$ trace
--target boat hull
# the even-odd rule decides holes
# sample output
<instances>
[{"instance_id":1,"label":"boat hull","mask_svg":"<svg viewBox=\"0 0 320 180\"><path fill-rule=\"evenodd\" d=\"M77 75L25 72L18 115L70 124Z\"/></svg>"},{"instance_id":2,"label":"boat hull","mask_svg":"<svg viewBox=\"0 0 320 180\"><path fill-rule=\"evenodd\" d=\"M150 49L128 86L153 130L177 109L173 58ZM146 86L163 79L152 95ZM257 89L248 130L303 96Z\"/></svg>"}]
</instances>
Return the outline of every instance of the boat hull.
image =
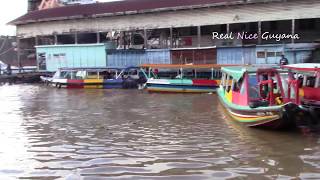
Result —
<instances>
[{"instance_id":1,"label":"boat hull","mask_svg":"<svg viewBox=\"0 0 320 180\"><path fill-rule=\"evenodd\" d=\"M147 84L147 90L150 92L164 92L181 93L210 93L215 92L217 87L203 86L195 86L177 85L159 85L155 84L149 85L151 84Z\"/></svg>"},{"instance_id":2,"label":"boat hull","mask_svg":"<svg viewBox=\"0 0 320 180\"><path fill-rule=\"evenodd\" d=\"M249 127L257 127L275 129L282 129L289 128L294 126L294 121L290 121L281 111L276 111L260 112L252 111L254 112L242 111L238 111L225 107L227 110L230 116L235 120Z\"/></svg>"},{"instance_id":3,"label":"boat hull","mask_svg":"<svg viewBox=\"0 0 320 180\"><path fill-rule=\"evenodd\" d=\"M58 88L77 89L126 89L137 88L138 83L134 80L129 80L115 79L117 80L111 79L106 80L100 79L95 79L77 80L76 80L56 79L46 83Z\"/></svg>"},{"instance_id":4,"label":"boat hull","mask_svg":"<svg viewBox=\"0 0 320 180\"><path fill-rule=\"evenodd\" d=\"M293 112L294 107L291 108L290 105L277 106L275 107L269 108L267 107L254 109L252 108L239 108L231 107L227 102L226 104L226 100L218 94L219 98L224 107L227 111L229 116L234 120L249 127L263 128L274 129L285 129L290 128L295 126L295 121L291 118L289 116L290 112Z\"/></svg>"},{"instance_id":5,"label":"boat hull","mask_svg":"<svg viewBox=\"0 0 320 180\"><path fill-rule=\"evenodd\" d=\"M146 87L147 91L152 92L161 92L166 93L164 92L171 93L209 93L216 92L217 87L218 89L217 81L213 80L150 80L146 83Z\"/></svg>"}]
</instances>

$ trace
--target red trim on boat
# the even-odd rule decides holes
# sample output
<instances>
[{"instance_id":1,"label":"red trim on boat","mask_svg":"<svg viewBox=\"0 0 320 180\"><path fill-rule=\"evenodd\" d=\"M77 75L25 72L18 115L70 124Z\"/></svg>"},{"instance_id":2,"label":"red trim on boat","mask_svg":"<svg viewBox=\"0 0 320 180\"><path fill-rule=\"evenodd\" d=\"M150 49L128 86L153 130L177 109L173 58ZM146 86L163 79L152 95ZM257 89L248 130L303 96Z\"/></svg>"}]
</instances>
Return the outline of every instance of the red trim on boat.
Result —
<instances>
[{"instance_id":1,"label":"red trim on boat","mask_svg":"<svg viewBox=\"0 0 320 180\"><path fill-rule=\"evenodd\" d=\"M309 68L298 67L286 66L282 66L285 68L298 71L304 71L311 72L316 71L320 72L320 68L319 67Z\"/></svg>"},{"instance_id":2,"label":"red trim on boat","mask_svg":"<svg viewBox=\"0 0 320 180\"><path fill-rule=\"evenodd\" d=\"M304 92L304 98L309 100L320 101L320 88L302 87L304 88L302 88Z\"/></svg>"},{"instance_id":3,"label":"red trim on boat","mask_svg":"<svg viewBox=\"0 0 320 180\"><path fill-rule=\"evenodd\" d=\"M84 88L84 81L82 80L67 80L67 88L70 89L75 89Z\"/></svg>"},{"instance_id":4,"label":"red trim on boat","mask_svg":"<svg viewBox=\"0 0 320 180\"><path fill-rule=\"evenodd\" d=\"M202 86L218 86L218 84L216 80L204 80L198 79L198 80L196 79L191 81L193 82L193 85Z\"/></svg>"}]
</instances>

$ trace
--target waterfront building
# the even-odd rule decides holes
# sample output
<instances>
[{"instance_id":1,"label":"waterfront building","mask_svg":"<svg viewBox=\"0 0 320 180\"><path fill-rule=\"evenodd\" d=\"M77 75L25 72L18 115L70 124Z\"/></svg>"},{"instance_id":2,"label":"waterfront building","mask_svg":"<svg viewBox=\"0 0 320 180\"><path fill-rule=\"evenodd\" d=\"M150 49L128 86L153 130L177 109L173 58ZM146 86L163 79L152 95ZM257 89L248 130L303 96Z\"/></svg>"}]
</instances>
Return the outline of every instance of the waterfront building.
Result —
<instances>
[{"instance_id":1,"label":"waterfront building","mask_svg":"<svg viewBox=\"0 0 320 180\"><path fill-rule=\"evenodd\" d=\"M116 63L124 58L131 60L133 65L138 63L137 52L144 53L142 58L146 58L147 50L154 49L162 51L161 55L167 54L169 58L165 63L179 63L210 64L214 63L225 64L229 63L240 64L277 63L283 53L291 63L319 61L320 21L320 2L313 0L187 0L137 0L133 1L126 0L122 1L55 7L50 9L33 10L9 23L17 26L18 44L19 53L24 53L25 49L32 49L36 53L35 47L64 45L97 44L104 43L113 44L113 49L107 49L105 60L108 65L112 62ZM46 53L43 47L42 52L38 52L37 57Z\"/></svg>"}]
</instances>

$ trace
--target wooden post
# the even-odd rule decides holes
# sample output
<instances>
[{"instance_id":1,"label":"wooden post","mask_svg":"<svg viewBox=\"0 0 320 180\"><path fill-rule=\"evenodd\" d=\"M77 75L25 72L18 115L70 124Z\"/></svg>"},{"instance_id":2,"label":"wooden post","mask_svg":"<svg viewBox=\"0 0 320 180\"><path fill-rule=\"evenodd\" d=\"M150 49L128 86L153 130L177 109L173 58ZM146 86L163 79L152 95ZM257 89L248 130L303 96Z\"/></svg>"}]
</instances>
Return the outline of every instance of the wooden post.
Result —
<instances>
[{"instance_id":1,"label":"wooden post","mask_svg":"<svg viewBox=\"0 0 320 180\"><path fill-rule=\"evenodd\" d=\"M214 79L214 68L211 68L211 79Z\"/></svg>"},{"instance_id":2,"label":"wooden post","mask_svg":"<svg viewBox=\"0 0 320 180\"><path fill-rule=\"evenodd\" d=\"M148 49L148 40L147 33L147 29L144 28L144 45L145 49Z\"/></svg>"},{"instance_id":3,"label":"wooden post","mask_svg":"<svg viewBox=\"0 0 320 180\"><path fill-rule=\"evenodd\" d=\"M262 22L260 21L258 21L258 44L260 45L262 42Z\"/></svg>"},{"instance_id":4,"label":"wooden post","mask_svg":"<svg viewBox=\"0 0 320 180\"><path fill-rule=\"evenodd\" d=\"M173 48L174 48L173 43L173 29L174 28L170 27L170 47Z\"/></svg>"},{"instance_id":5,"label":"wooden post","mask_svg":"<svg viewBox=\"0 0 320 180\"><path fill-rule=\"evenodd\" d=\"M201 26L197 26L197 39L198 43L197 41L198 47L201 47Z\"/></svg>"}]
</instances>

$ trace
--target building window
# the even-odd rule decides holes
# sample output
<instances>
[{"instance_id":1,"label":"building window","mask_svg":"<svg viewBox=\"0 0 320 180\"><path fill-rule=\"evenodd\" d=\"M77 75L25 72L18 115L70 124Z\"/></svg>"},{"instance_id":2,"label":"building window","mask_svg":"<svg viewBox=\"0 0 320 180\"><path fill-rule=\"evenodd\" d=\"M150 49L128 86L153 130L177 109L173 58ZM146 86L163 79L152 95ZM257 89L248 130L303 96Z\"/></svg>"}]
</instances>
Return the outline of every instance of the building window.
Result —
<instances>
[{"instance_id":1,"label":"building window","mask_svg":"<svg viewBox=\"0 0 320 180\"><path fill-rule=\"evenodd\" d=\"M266 56L265 55L265 51L260 51L258 52L257 53L257 58L265 58Z\"/></svg>"},{"instance_id":2,"label":"building window","mask_svg":"<svg viewBox=\"0 0 320 180\"><path fill-rule=\"evenodd\" d=\"M220 26L220 33L226 33L227 31L227 25L225 24L221 25Z\"/></svg>"},{"instance_id":3,"label":"building window","mask_svg":"<svg viewBox=\"0 0 320 180\"><path fill-rule=\"evenodd\" d=\"M270 29L273 30L278 30L278 22L276 21L271 21L270 24Z\"/></svg>"},{"instance_id":4,"label":"building window","mask_svg":"<svg viewBox=\"0 0 320 180\"><path fill-rule=\"evenodd\" d=\"M267 57L275 57L275 52L267 52Z\"/></svg>"},{"instance_id":5,"label":"building window","mask_svg":"<svg viewBox=\"0 0 320 180\"><path fill-rule=\"evenodd\" d=\"M254 22L250 22L252 23L249 23L249 29L250 27L249 31L252 32L258 32L258 23Z\"/></svg>"},{"instance_id":6,"label":"building window","mask_svg":"<svg viewBox=\"0 0 320 180\"><path fill-rule=\"evenodd\" d=\"M37 57L38 65L39 70L46 70L46 53L38 53Z\"/></svg>"},{"instance_id":7,"label":"building window","mask_svg":"<svg viewBox=\"0 0 320 180\"><path fill-rule=\"evenodd\" d=\"M57 54L53 54L53 60L65 60L66 54L64 53L61 53Z\"/></svg>"},{"instance_id":8,"label":"building window","mask_svg":"<svg viewBox=\"0 0 320 180\"><path fill-rule=\"evenodd\" d=\"M315 30L316 28L316 23L315 19L303 19L305 20L300 20L299 23L299 29L302 30Z\"/></svg>"}]
</instances>

